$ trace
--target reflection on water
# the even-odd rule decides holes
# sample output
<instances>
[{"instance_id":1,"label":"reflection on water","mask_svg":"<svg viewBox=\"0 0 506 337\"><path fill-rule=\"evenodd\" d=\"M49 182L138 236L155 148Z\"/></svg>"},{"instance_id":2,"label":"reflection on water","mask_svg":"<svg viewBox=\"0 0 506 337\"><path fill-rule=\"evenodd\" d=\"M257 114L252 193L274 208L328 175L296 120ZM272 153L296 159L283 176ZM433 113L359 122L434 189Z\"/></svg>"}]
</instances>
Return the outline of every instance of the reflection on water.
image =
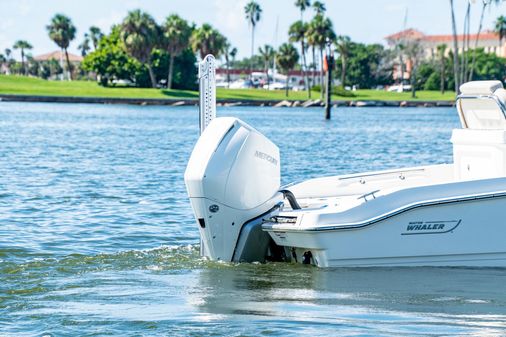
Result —
<instances>
[{"instance_id":1,"label":"reflection on water","mask_svg":"<svg viewBox=\"0 0 506 337\"><path fill-rule=\"evenodd\" d=\"M271 321L300 327L302 333L305 329L320 331L338 331L348 334L362 334L374 331L373 335L433 334L438 335L502 335L506 330L506 295L505 291L506 269L421 268L321 269L305 266L270 264L261 266L239 265L222 268L209 268L199 272L199 287L202 291L190 295L190 300L194 300L201 312L211 313L217 317L234 315L245 315L252 316L261 321Z\"/></svg>"},{"instance_id":2,"label":"reflection on water","mask_svg":"<svg viewBox=\"0 0 506 337\"><path fill-rule=\"evenodd\" d=\"M198 115L195 107L149 107L92 105L0 103L0 267L0 336L83 335L153 336L261 335L446 336L498 336L506 334L506 269L389 268L371 269L325 269L289 264L228 264L211 262L199 257L198 234L185 192L183 173L198 132ZM459 123L454 109L396 109L373 108L337 109L330 122L324 121L320 109L224 108L219 114L238 116L263 132L281 148L283 183L320 176L451 161L450 131Z\"/></svg>"}]
</instances>

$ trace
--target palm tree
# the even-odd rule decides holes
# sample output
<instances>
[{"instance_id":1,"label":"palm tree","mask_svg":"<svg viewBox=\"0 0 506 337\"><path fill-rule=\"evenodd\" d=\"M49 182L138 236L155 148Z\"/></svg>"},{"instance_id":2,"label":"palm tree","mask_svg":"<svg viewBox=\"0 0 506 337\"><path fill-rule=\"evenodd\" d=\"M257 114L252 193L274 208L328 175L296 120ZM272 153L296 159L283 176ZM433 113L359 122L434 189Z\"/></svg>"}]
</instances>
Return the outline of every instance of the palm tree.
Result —
<instances>
[{"instance_id":1,"label":"palm tree","mask_svg":"<svg viewBox=\"0 0 506 337\"><path fill-rule=\"evenodd\" d=\"M453 0L449 0L450 4L451 14L452 27L453 43L453 51L454 75L455 89L455 93L458 94L460 85L459 72L460 66L459 68L458 47L457 33L456 24L454 6L454 2Z\"/></svg>"},{"instance_id":2,"label":"palm tree","mask_svg":"<svg viewBox=\"0 0 506 337\"><path fill-rule=\"evenodd\" d=\"M232 62L234 62L238 51L237 48L236 49L235 47L231 49L229 53L230 57L232 58Z\"/></svg>"},{"instance_id":3,"label":"palm tree","mask_svg":"<svg viewBox=\"0 0 506 337\"><path fill-rule=\"evenodd\" d=\"M405 52L408 59L411 65L410 76L410 81L412 94L412 98L416 98L416 78L418 65L423 55L423 49L420 40L413 40L408 43L405 48Z\"/></svg>"},{"instance_id":4,"label":"palm tree","mask_svg":"<svg viewBox=\"0 0 506 337\"><path fill-rule=\"evenodd\" d=\"M269 90L269 84L270 84L268 71L270 67L275 55L275 51L272 46L266 44L264 47L260 47L259 49L259 53L264 61L264 66L266 77L267 83L267 87Z\"/></svg>"},{"instance_id":5,"label":"palm tree","mask_svg":"<svg viewBox=\"0 0 506 337\"><path fill-rule=\"evenodd\" d=\"M237 53L237 49L234 47L232 47L228 40L225 39L222 52L225 58L226 66L227 84L227 88L231 87L230 86L230 58L235 58L235 54Z\"/></svg>"},{"instance_id":6,"label":"palm tree","mask_svg":"<svg viewBox=\"0 0 506 337\"><path fill-rule=\"evenodd\" d=\"M26 58L26 74L29 75L37 76L38 75L40 66L38 61L35 60L32 55L29 54L25 56Z\"/></svg>"},{"instance_id":7,"label":"palm tree","mask_svg":"<svg viewBox=\"0 0 506 337\"><path fill-rule=\"evenodd\" d=\"M405 65L404 59L404 55L406 47L406 42L403 38L395 45L395 50L399 57L400 83L401 87L404 83Z\"/></svg>"},{"instance_id":8,"label":"palm tree","mask_svg":"<svg viewBox=\"0 0 506 337\"><path fill-rule=\"evenodd\" d=\"M442 44L437 46L437 52L440 63L440 88L441 94L444 94L445 90L445 65L446 59L445 57L447 46L446 44Z\"/></svg>"},{"instance_id":9,"label":"palm tree","mask_svg":"<svg viewBox=\"0 0 506 337\"><path fill-rule=\"evenodd\" d=\"M169 66L167 85L168 90L172 88L173 66L175 57L181 55L181 53L189 47L189 41L192 31L192 27L183 19L177 15L173 14L166 18L166 20L162 28L165 45L170 57Z\"/></svg>"},{"instance_id":10,"label":"palm tree","mask_svg":"<svg viewBox=\"0 0 506 337\"><path fill-rule=\"evenodd\" d=\"M313 45L319 48L320 54L320 82L323 86L323 51L325 47L327 40L331 41L335 40L336 36L333 30L333 25L331 20L321 15L316 15L313 19L309 24L307 33L308 35L308 41L310 40ZM321 90L321 99L323 99L323 90Z\"/></svg>"},{"instance_id":11,"label":"palm tree","mask_svg":"<svg viewBox=\"0 0 506 337\"><path fill-rule=\"evenodd\" d=\"M104 35L99 28L95 26L91 26L89 29L90 33L90 37L94 48L94 50L96 50L99 42Z\"/></svg>"},{"instance_id":12,"label":"palm tree","mask_svg":"<svg viewBox=\"0 0 506 337\"><path fill-rule=\"evenodd\" d=\"M237 56L238 51L236 47L234 47L230 49L229 54L230 59L231 57L232 63L235 62L236 54ZM229 77L227 80L230 81Z\"/></svg>"},{"instance_id":13,"label":"palm tree","mask_svg":"<svg viewBox=\"0 0 506 337\"><path fill-rule=\"evenodd\" d=\"M194 30L190 38L190 43L191 47L195 52L199 52L201 59L204 59L207 54L213 54L216 58L220 57L223 51L226 40L224 36L210 25L206 23L199 28Z\"/></svg>"},{"instance_id":14,"label":"palm tree","mask_svg":"<svg viewBox=\"0 0 506 337\"><path fill-rule=\"evenodd\" d=\"M301 21L297 21L291 25L289 29L289 42L296 42L300 43L303 64L302 65L302 69L304 76L305 83L307 88L309 99L311 96L311 90L306 72L307 66L305 51L306 51L305 37L308 30L308 24L306 24Z\"/></svg>"},{"instance_id":15,"label":"palm tree","mask_svg":"<svg viewBox=\"0 0 506 337\"><path fill-rule=\"evenodd\" d=\"M128 13L127 17L123 21L121 27L120 39L126 52L132 57L138 60L141 64L145 64L147 66L151 81L152 87L155 88L157 83L151 64L151 56L152 52L159 43L160 37L160 30L155 21L150 15L140 10L135 10Z\"/></svg>"},{"instance_id":16,"label":"palm tree","mask_svg":"<svg viewBox=\"0 0 506 337\"><path fill-rule=\"evenodd\" d=\"M2 54L0 54L0 74L2 74L1 72L4 64L7 62L7 58Z\"/></svg>"},{"instance_id":17,"label":"palm tree","mask_svg":"<svg viewBox=\"0 0 506 337\"><path fill-rule=\"evenodd\" d=\"M466 82L468 62L468 53L470 38L470 29L471 7L471 0L469 0L467 4L466 14L464 19L463 36L463 40L461 60L461 73L460 77L462 84Z\"/></svg>"},{"instance_id":18,"label":"palm tree","mask_svg":"<svg viewBox=\"0 0 506 337\"><path fill-rule=\"evenodd\" d=\"M78 48L81 52L81 54L84 58L85 57L90 49L91 49L89 43L91 42L87 33L85 33L83 42L78 46Z\"/></svg>"},{"instance_id":19,"label":"palm tree","mask_svg":"<svg viewBox=\"0 0 506 337\"><path fill-rule=\"evenodd\" d=\"M48 30L49 36L61 49L63 49L65 54L69 79L72 80L71 64L70 63L68 53L68 48L71 41L75 38L76 28L72 23L71 19L61 14L56 14L52 19L50 24L45 28Z\"/></svg>"},{"instance_id":20,"label":"palm tree","mask_svg":"<svg viewBox=\"0 0 506 337\"><path fill-rule=\"evenodd\" d=\"M260 21L261 17L262 10L260 6L257 2L253 1L251 1L245 6L244 10L245 10L246 19L251 27L251 57L255 56L254 55L254 32L256 24Z\"/></svg>"},{"instance_id":21,"label":"palm tree","mask_svg":"<svg viewBox=\"0 0 506 337\"><path fill-rule=\"evenodd\" d=\"M301 21L303 21L303 14L307 8L311 6L311 1L309 0L296 0L295 2L295 6L299 8L300 10L301 17Z\"/></svg>"},{"instance_id":22,"label":"palm tree","mask_svg":"<svg viewBox=\"0 0 506 337\"><path fill-rule=\"evenodd\" d=\"M341 64L341 84L344 89L345 85L346 75L348 58L349 54L349 50L351 42L351 39L347 36L339 36L338 38L337 36L336 44L337 50L340 56Z\"/></svg>"},{"instance_id":23,"label":"palm tree","mask_svg":"<svg viewBox=\"0 0 506 337\"><path fill-rule=\"evenodd\" d=\"M296 48L292 45L288 43L285 43L280 46L277 56L276 60L278 67L286 73L286 84L285 82L286 90L286 95L288 98L289 76L290 70L292 70L297 63L299 58L299 55Z\"/></svg>"},{"instance_id":24,"label":"palm tree","mask_svg":"<svg viewBox=\"0 0 506 337\"><path fill-rule=\"evenodd\" d=\"M319 1L315 1L312 6L314 11L315 11L316 15L322 15L326 12L326 8L325 4Z\"/></svg>"},{"instance_id":25,"label":"palm tree","mask_svg":"<svg viewBox=\"0 0 506 337\"><path fill-rule=\"evenodd\" d=\"M7 68L6 71L7 74L10 74L10 62L12 53L11 49L7 48L5 50L4 48L5 58L5 63Z\"/></svg>"},{"instance_id":26,"label":"palm tree","mask_svg":"<svg viewBox=\"0 0 506 337\"><path fill-rule=\"evenodd\" d=\"M306 37L307 43L311 48L312 62L310 67L312 70L312 77L311 84L314 85L316 80L316 71L317 65L316 58L316 54L315 50L317 45L316 44L317 35L314 31L314 26L310 23L309 22L307 26Z\"/></svg>"},{"instance_id":27,"label":"palm tree","mask_svg":"<svg viewBox=\"0 0 506 337\"><path fill-rule=\"evenodd\" d=\"M295 2L295 6L299 8L301 16L301 22L304 23L303 16L304 12L311 6L311 1L309 0L296 0ZM303 70L305 75L305 79L308 92L308 97L311 98L311 87L308 79L307 70L307 65L306 56L305 54L306 50L302 48L303 64ZM313 51L313 66L314 64L314 45L312 49ZM312 81L314 84L314 71L313 73L313 77ZM306 29L305 33L307 33L307 24L305 27ZM305 36L302 38L305 39ZM303 45L304 41L302 41Z\"/></svg>"},{"instance_id":28,"label":"palm tree","mask_svg":"<svg viewBox=\"0 0 506 337\"><path fill-rule=\"evenodd\" d=\"M20 49L22 66L22 71L24 75L26 75L25 60L25 50L33 48L31 44L28 42L24 40L17 40L13 46L13 49Z\"/></svg>"},{"instance_id":29,"label":"palm tree","mask_svg":"<svg viewBox=\"0 0 506 337\"><path fill-rule=\"evenodd\" d=\"M231 62L235 62L236 54L237 56L238 51L236 47L233 47L229 50L227 60L230 59L233 61ZM227 75L227 82L228 88L230 85L230 75L228 70Z\"/></svg>"},{"instance_id":30,"label":"palm tree","mask_svg":"<svg viewBox=\"0 0 506 337\"><path fill-rule=\"evenodd\" d=\"M494 30L498 35L499 41L499 45L503 44L502 43L502 41L506 36L506 17L501 15L501 16L498 17L495 23Z\"/></svg>"},{"instance_id":31,"label":"palm tree","mask_svg":"<svg viewBox=\"0 0 506 337\"><path fill-rule=\"evenodd\" d=\"M479 38L483 27L484 16L486 8L493 3L493 4L498 5L504 0L483 0L481 13L478 30L476 35L473 53L472 61L470 69L469 80L472 81L473 79L475 63L476 63L476 51L478 47Z\"/></svg>"}]
</instances>

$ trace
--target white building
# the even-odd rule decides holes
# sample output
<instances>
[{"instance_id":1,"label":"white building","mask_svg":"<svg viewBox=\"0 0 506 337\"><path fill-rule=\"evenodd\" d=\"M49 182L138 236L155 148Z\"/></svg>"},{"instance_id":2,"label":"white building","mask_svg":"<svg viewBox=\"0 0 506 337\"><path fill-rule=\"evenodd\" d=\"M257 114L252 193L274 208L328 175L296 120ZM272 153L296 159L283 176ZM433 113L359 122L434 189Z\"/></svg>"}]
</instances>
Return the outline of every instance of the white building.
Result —
<instances>
[{"instance_id":1,"label":"white building","mask_svg":"<svg viewBox=\"0 0 506 337\"><path fill-rule=\"evenodd\" d=\"M441 45L446 45L446 55L454 50L453 35L426 35L422 32L415 29L408 29L385 37L387 43L390 48L394 48L400 44L406 44L415 41L419 42L423 49L423 55L425 59L428 59L437 57L437 48ZM478 48L483 48L486 53L493 53L500 57L506 57L506 39L500 41L498 33L490 31L484 31L478 36L477 45ZM457 35L458 47L458 51L460 54L463 50L465 35ZM404 79L409 78L409 74L411 70L411 65L409 60L405 60L405 67ZM471 34L469 37L469 48L474 48L478 34ZM400 68L397 64L394 68L394 72L393 76L397 79L401 78L401 72Z\"/></svg>"}]
</instances>

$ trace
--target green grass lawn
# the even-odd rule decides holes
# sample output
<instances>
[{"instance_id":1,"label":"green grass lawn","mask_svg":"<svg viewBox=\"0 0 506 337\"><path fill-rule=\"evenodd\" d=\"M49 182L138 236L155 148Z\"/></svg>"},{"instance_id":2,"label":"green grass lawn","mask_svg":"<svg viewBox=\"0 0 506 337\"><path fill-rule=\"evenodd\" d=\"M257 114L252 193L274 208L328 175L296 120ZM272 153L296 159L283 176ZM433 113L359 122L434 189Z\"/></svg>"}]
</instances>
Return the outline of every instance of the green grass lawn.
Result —
<instances>
[{"instance_id":1,"label":"green grass lawn","mask_svg":"<svg viewBox=\"0 0 506 337\"><path fill-rule=\"evenodd\" d=\"M198 92L185 90L172 90L137 88L105 88L92 81L48 81L40 79L21 76L14 76L0 75L0 94L6 94L52 96L106 97L111 98L141 98L194 99L198 97ZM254 89L219 89L217 92L218 99L259 100L304 100L308 98L306 92L290 92L287 99L284 90L273 91ZM356 97L350 98L333 95L332 100L413 100L410 93L395 93L377 90L359 90L355 92ZM455 100L454 92L449 92L442 95L436 91L418 91L416 100ZM312 92L312 98L319 98L319 92Z\"/></svg>"}]
</instances>

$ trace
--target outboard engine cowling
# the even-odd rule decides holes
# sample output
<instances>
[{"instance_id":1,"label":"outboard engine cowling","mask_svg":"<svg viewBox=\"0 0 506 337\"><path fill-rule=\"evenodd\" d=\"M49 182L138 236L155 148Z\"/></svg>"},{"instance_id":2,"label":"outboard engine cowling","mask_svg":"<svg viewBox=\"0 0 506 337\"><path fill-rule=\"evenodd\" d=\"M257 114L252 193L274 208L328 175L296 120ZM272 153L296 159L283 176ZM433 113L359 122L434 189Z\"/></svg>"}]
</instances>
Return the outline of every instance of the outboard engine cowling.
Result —
<instances>
[{"instance_id":1,"label":"outboard engine cowling","mask_svg":"<svg viewBox=\"0 0 506 337\"><path fill-rule=\"evenodd\" d=\"M278 147L256 130L239 119L230 117L221 117L213 120L202 133L191 155L184 177L193 210L198 224L201 237L201 254L214 260L233 261L264 261L270 240L270 236L261 230L261 219L271 216L281 204L282 196L278 191L280 187L280 160Z\"/></svg>"}]
</instances>

